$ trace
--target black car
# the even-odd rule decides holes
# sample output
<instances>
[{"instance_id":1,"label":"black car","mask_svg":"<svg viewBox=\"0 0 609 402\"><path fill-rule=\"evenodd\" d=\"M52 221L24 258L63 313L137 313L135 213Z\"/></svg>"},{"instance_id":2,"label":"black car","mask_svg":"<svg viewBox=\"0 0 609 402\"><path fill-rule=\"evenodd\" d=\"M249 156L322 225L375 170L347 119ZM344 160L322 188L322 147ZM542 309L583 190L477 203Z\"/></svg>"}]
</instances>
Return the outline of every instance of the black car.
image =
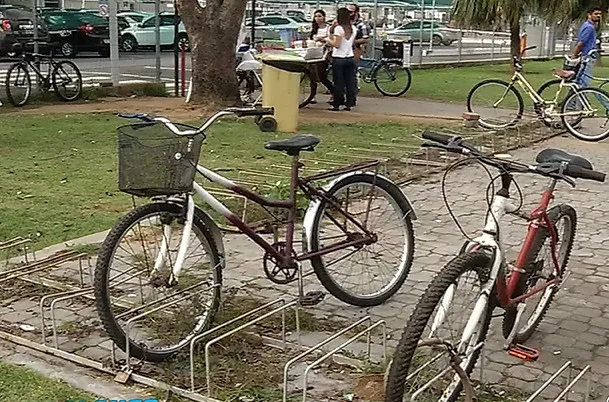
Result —
<instances>
[{"instance_id":1,"label":"black car","mask_svg":"<svg viewBox=\"0 0 609 402\"><path fill-rule=\"evenodd\" d=\"M16 43L22 43L24 50L33 51L34 28L35 14L29 10L23 7L8 5L0 5L0 55L12 56L12 45ZM38 26L38 37L41 42L39 45L39 51L44 51L49 46L43 42L49 42L49 37L46 24L39 17Z\"/></svg>"},{"instance_id":2,"label":"black car","mask_svg":"<svg viewBox=\"0 0 609 402\"><path fill-rule=\"evenodd\" d=\"M47 25L51 42L57 47L58 53L66 57L74 57L77 53L85 51L96 52L105 57L110 55L109 24L107 19L98 15L86 12L70 11L44 11L43 9L42 14Z\"/></svg>"}]
</instances>

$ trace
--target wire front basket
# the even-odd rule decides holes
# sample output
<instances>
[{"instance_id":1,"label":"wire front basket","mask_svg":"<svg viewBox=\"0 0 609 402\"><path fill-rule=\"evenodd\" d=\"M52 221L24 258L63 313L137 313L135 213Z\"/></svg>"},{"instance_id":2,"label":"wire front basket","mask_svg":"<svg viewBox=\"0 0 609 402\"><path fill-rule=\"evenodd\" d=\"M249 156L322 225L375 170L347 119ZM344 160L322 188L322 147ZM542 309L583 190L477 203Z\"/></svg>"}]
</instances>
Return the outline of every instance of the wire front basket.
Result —
<instances>
[{"instance_id":1,"label":"wire front basket","mask_svg":"<svg viewBox=\"0 0 609 402\"><path fill-rule=\"evenodd\" d=\"M147 197L162 195L174 195L192 191L194 179L203 141L205 137L201 134L194 137L176 136L162 123L155 122L139 123L122 126L118 128L119 182L119 190L136 196ZM196 128L181 124L175 124L179 130L191 130Z\"/></svg>"}]
</instances>

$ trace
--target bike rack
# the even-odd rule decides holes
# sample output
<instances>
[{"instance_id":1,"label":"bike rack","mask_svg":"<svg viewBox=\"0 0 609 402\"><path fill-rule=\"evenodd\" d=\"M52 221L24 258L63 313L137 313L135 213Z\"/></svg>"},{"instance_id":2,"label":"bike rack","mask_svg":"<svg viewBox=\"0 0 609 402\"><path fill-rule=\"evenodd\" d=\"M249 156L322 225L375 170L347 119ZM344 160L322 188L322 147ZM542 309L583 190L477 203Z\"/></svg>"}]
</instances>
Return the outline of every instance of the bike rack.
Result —
<instances>
[{"instance_id":1,"label":"bike rack","mask_svg":"<svg viewBox=\"0 0 609 402\"><path fill-rule=\"evenodd\" d=\"M591 367L590 365L586 365L583 369L579 370L573 368L572 361L568 361L559 369L538 389L525 401L527 402L531 402L537 398L540 394L557 380L565 372L567 372L567 379L566 384L554 401L555 402L559 402L561 399L567 402L569 401L569 393L577 383L583 380L585 375L590 371ZM588 375L585 380L586 382L586 390L583 401L588 402L591 388L591 379ZM573 378L574 370L578 372Z\"/></svg>"},{"instance_id":2,"label":"bike rack","mask_svg":"<svg viewBox=\"0 0 609 402\"><path fill-rule=\"evenodd\" d=\"M117 382L126 382L129 378L140 384L160 389L195 401L206 402L220 402L212 397L213 387L211 372L211 346L239 332L245 332L262 340L264 345L279 348L286 352L299 351L297 359L292 359L284 366L284 400L287 400L287 373L295 362L313 354L319 358L307 367L303 379L303 401L307 400L308 372L334 355L343 364L353 364L353 359L339 355L340 351L367 334L367 359L371 357L371 332L376 328L382 328L383 363L387 358L385 322L381 320L373 323L369 315L331 335L316 345L306 346L302 344L299 312L302 307L298 298L291 300L279 298L252 309L232 319L212 328L192 339L190 345L190 387L186 389L145 376L137 373L127 345L124 355L124 363L120 363L116 356L117 346L112 342L108 353L111 365L63 350L59 340L59 317L55 314L59 305L76 299L94 302L92 282L91 261L87 254L74 251L62 251L46 258L0 272L0 283L13 279L44 286L57 292L41 296L39 304L41 338L40 342L0 330L0 338L45 353L115 376ZM175 298L169 301L167 297L134 308L129 303L119 306L129 308L123 315L145 311L131 318L127 323L126 336L136 321L142 319L148 315L193 296L191 295ZM279 339L251 332L253 326L277 314L281 314L282 327ZM197 388L195 366L195 347L205 339L205 363L206 367L205 392ZM66 272L81 279L72 283L64 283L43 277L43 271L56 269L67 270L66 264L78 259L78 270L73 267ZM296 343L287 340L286 321L286 310L294 308L296 327L295 335ZM366 328L331 350L324 349L328 344L365 323ZM112 288L130 280L135 276L127 270L116 274L111 280L121 278ZM202 286L208 286L193 293L206 291L211 284L201 282L182 290L178 296ZM28 239L20 239L9 243L20 245L28 243ZM299 288L303 287L302 279L307 275L303 275L301 267L299 271ZM84 264L85 258L88 263L88 273ZM228 328L237 323L241 325L232 329Z\"/></svg>"}]
</instances>

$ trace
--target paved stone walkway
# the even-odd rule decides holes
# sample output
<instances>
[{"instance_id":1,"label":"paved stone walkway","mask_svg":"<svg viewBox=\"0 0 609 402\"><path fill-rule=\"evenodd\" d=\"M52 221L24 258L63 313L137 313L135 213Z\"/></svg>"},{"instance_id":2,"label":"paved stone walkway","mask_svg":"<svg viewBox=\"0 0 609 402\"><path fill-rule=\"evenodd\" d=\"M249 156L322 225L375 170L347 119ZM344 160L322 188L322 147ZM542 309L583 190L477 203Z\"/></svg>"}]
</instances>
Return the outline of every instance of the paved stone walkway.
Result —
<instances>
[{"instance_id":1,"label":"paved stone walkway","mask_svg":"<svg viewBox=\"0 0 609 402\"><path fill-rule=\"evenodd\" d=\"M609 287L609 268L605 265L609 254L609 205L605 204L607 184L579 180L576 188L572 189L566 184L559 184L555 203L567 202L578 210L578 230L570 265L572 274L528 345L540 349L541 355L537 362L525 363L507 355L502 349L503 339L499 331L501 320L495 319L486 343L483 360L484 380L492 384L508 384L530 393L568 360L572 360L576 368L591 364L594 400L605 400L609 394L609 298L604 296ZM435 273L455 255L464 240L450 219L441 198L440 174L406 186L404 190L414 205L419 219L415 223L416 247L414 264L408 279L400 292L384 305L368 309L351 307L329 296L311 311L320 316L330 316L352 322L367 314L376 319L386 320L390 337L390 345L394 346L413 307ZM276 286L264 276L261 263L262 251L244 236L227 234L224 245L228 251L225 286L250 287L254 295L268 300L290 292L295 295L295 286ZM447 191L453 209L466 231L473 234L482 224L486 209L485 190L489 178L481 168L472 166L453 171L449 176ZM598 170L609 172L609 144L587 144L570 138L558 137L533 147L513 152L515 159L533 162L538 151L547 147L557 147L588 157ZM39 339L40 318L38 312L39 294L0 302L0 316L6 325L18 326L25 324L38 327L27 336ZM98 333L71 336L65 326L59 338L60 347L96 359L107 359L110 343ZM59 323L75 321L92 326L100 325L91 303L68 307L61 304L56 314ZM525 208L529 208L537 202L546 179L524 175L518 181L525 195ZM509 258L514 257L526 229L522 221L507 218L506 222L515 224L505 227L504 242L511 250ZM306 279L307 290L323 289L313 275ZM576 388L575 399L582 399L585 382ZM551 387L545 395L553 399L558 393L558 387ZM75 278L77 270L68 275ZM55 275L67 274L56 270ZM79 313L74 317L74 307Z\"/></svg>"},{"instance_id":2,"label":"paved stone walkway","mask_svg":"<svg viewBox=\"0 0 609 402\"><path fill-rule=\"evenodd\" d=\"M572 360L574 367L581 368L590 363L594 399L605 400L609 395L609 299L605 294L609 288L609 268L606 263L609 256L609 205L605 204L607 184L578 180L574 190L566 183L559 184L554 203L570 203L578 213L577 235L569 267L573 272L557 296L547 315L527 344L540 350L541 356L536 362L525 363L502 350L501 318L495 319L485 345L484 358L484 381L493 384L507 384L531 393L568 360ZM349 306L330 296L315 308L323 313L352 321L366 314L386 320L391 338L390 344L395 344L413 307L435 273L457 253L464 239L450 218L441 198L440 175L435 175L423 181L409 185L403 189L415 207L419 219L415 223L416 246L414 264L408 279L400 292L384 305L366 310ZM489 178L481 167L466 167L450 173L448 177L447 193L455 214L466 231L472 234L482 226L486 207L484 193ZM281 291L263 276L259 251L256 245L243 236L231 236L226 239L229 272L226 277L229 283L252 275L248 283L256 285L256 293L269 298ZM609 143L589 144L570 138L557 137L530 148L515 151L511 154L517 160L534 162L537 152L548 147L555 147L580 154L590 159L597 170L609 172ZM526 222L507 216L503 235L510 261L514 260L526 230ZM535 176L519 176L518 182L525 196L524 210L530 210L538 201L547 179ZM323 289L314 276L307 279L308 289ZM553 385L543 394L552 399L556 397L560 389ZM585 388L585 382L581 382L572 397L581 399ZM474 376L479 377L479 370L475 370Z\"/></svg>"}]
</instances>

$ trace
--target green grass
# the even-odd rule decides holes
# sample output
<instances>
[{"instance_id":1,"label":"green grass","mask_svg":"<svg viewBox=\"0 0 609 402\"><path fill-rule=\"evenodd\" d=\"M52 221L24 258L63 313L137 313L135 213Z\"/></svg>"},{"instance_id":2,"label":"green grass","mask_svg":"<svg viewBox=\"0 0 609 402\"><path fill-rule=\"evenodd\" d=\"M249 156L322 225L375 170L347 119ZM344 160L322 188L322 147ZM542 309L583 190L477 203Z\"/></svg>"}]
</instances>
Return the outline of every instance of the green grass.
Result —
<instances>
[{"instance_id":1,"label":"green grass","mask_svg":"<svg viewBox=\"0 0 609 402\"><path fill-rule=\"evenodd\" d=\"M131 207L131 197L118 191L116 127L127 122L107 114L75 114L13 117L0 116L3 132L0 141L0 203L2 210L0 217L0 240L18 236L31 237L38 248L110 228L118 217ZM278 133L261 133L251 119L241 121L223 121L213 127L203 147L200 162L211 168L222 170L222 174L236 179L239 168L273 173L278 176L269 178L274 184L281 182L275 189L258 189L263 191L280 191L288 178L289 159L280 152L264 150L264 141L290 136ZM323 140L314 153L306 153L306 157L324 158L335 161L346 160L354 153L348 147L368 149L372 142L390 143L394 137L416 144L413 134L419 134L425 127L415 124L406 126L395 123L377 124L324 124L303 125L300 131L315 133ZM319 166L311 162L307 166L314 168ZM393 149L402 155L405 150ZM336 153L347 155L341 158Z\"/></svg>"},{"instance_id":2,"label":"green grass","mask_svg":"<svg viewBox=\"0 0 609 402\"><path fill-rule=\"evenodd\" d=\"M430 100L455 103L464 103L470 90L475 84L484 79L495 78L509 81L512 75L511 64L505 64L479 66L437 68L431 69L412 69L412 85L403 98ZM541 62L535 61L524 61L524 75L534 88L538 89L544 82L555 78L552 74L552 68L562 68L562 59ZM609 61L605 61L605 66L596 65L594 69L594 76L609 78ZM382 96L375 88L373 84L363 84L360 94L364 96ZM593 82L592 86L598 86L599 82Z\"/></svg>"},{"instance_id":3,"label":"green grass","mask_svg":"<svg viewBox=\"0 0 609 402\"><path fill-rule=\"evenodd\" d=\"M25 368L9 365L0 361L0 402L62 402L70 400L76 401L83 400L91 401L99 399L92 395L76 389L62 382L50 379L38 374L31 370Z\"/></svg>"}]
</instances>

